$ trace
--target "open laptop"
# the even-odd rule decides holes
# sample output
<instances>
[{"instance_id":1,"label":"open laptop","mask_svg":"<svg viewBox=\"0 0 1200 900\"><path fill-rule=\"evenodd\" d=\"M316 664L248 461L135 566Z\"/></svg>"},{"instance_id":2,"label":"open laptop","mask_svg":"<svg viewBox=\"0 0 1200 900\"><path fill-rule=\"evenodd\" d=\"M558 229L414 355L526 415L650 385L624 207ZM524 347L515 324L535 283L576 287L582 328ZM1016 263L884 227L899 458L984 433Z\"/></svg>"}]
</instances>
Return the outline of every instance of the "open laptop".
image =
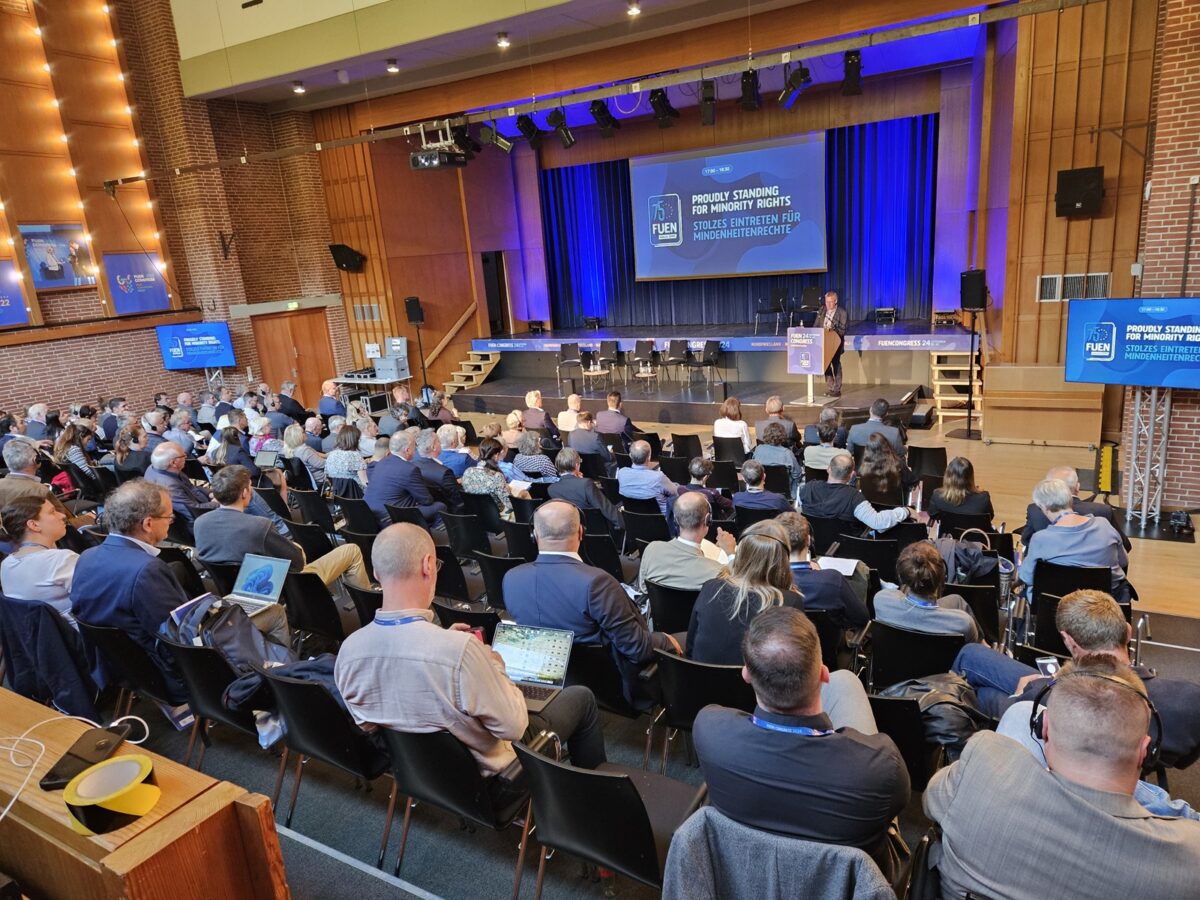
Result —
<instances>
[{"instance_id":1,"label":"open laptop","mask_svg":"<svg viewBox=\"0 0 1200 900\"><path fill-rule=\"evenodd\" d=\"M289 560L250 554L246 554L237 574L232 592L224 598L241 606L248 616L252 617L277 604L291 564Z\"/></svg>"},{"instance_id":2,"label":"open laptop","mask_svg":"<svg viewBox=\"0 0 1200 900\"><path fill-rule=\"evenodd\" d=\"M261 470L275 467L279 455L278 451L268 450L260 450L256 455L254 460L255 466Z\"/></svg>"},{"instance_id":3,"label":"open laptop","mask_svg":"<svg viewBox=\"0 0 1200 900\"><path fill-rule=\"evenodd\" d=\"M519 625L507 622L497 624L491 647L504 659L507 675L523 693L529 712L539 712L557 695L564 685L573 639L572 631Z\"/></svg>"}]
</instances>

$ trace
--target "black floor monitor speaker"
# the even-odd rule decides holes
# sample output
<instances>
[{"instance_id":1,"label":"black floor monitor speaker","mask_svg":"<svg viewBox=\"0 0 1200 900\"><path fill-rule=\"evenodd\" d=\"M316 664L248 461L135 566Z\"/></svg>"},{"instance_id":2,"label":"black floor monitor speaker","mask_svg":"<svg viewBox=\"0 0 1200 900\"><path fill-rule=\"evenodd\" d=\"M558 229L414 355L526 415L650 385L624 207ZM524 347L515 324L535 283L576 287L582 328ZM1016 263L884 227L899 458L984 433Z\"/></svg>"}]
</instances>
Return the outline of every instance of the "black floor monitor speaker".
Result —
<instances>
[{"instance_id":1,"label":"black floor monitor speaker","mask_svg":"<svg viewBox=\"0 0 1200 900\"><path fill-rule=\"evenodd\" d=\"M1076 169L1057 171L1057 188L1055 196L1056 215L1060 217L1082 216L1081 217L1095 216L1100 213L1104 192L1104 167L1089 167Z\"/></svg>"},{"instance_id":2,"label":"black floor monitor speaker","mask_svg":"<svg viewBox=\"0 0 1200 900\"><path fill-rule=\"evenodd\" d=\"M349 272L361 272L367 257L346 244L330 244L329 248L337 268Z\"/></svg>"},{"instance_id":3,"label":"black floor monitor speaker","mask_svg":"<svg viewBox=\"0 0 1200 900\"><path fill-rule=\"evenodd\" d=\"M987 294L985 270L972 269L961 273L960 278L960 305L962 310L969 311L981 311L986 308Z\"/></svg>"},{"instance_id":4,"label":"black floor monitor speaker","mask_svg":"<svg viewBox=\"0 0 1200 900\"><path fill-rule=\"evenodd\" d=\"M424 325L424 315L420 300L415 295L404 299L406 316L408 324L419 325Z\"/></svg>"}]
</instances>

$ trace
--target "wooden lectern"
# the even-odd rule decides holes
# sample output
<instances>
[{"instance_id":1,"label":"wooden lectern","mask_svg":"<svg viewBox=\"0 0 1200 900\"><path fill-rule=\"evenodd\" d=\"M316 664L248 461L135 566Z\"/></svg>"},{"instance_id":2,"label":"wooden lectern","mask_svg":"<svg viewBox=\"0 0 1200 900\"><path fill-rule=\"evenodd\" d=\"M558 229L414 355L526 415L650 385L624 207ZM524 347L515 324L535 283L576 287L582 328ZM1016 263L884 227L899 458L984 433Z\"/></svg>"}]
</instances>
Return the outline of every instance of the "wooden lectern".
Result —
<instances>
[{"instance_id":1,"label":"wooden lectern","mask_svg":"<svg viewBox=\"0 0 1200 900\"><path fill-rule=\"evenodd\" d=\"M788 374L807 375L807 401L794 401L808 405L816 405L814 399L814 377L824 375L843 340L836 331L819 328L788 328Z\"/></svg>"}]
</instances>

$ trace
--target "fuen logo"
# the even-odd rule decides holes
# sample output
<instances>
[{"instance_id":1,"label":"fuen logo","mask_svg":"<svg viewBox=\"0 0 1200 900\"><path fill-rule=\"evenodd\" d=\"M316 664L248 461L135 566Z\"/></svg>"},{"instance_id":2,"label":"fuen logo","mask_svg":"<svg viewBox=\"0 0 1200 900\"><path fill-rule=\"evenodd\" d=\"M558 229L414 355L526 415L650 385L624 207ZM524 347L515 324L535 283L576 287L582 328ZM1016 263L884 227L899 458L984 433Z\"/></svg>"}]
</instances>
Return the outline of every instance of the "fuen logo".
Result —
<instances>
[{"instance_id":1,"label":"fuen logo","mask_svg":"<svg viewBox=\"0 0 1200 900\"><path fill-rule=\"evenodd\" d=\"M1099 322L1087 325L1086 330L1085 353L1085 360L1089 362L1109 362L1115 360L1116 326L1114 322Z\"/></svg>"},{"instance_id":2,"label":"fuen logo","mask_svg":"<svg viewBox=\"0 0 1200 900\"><path fill-rule=\"evenodd\" d=\"M650 233L652 246L659 247L679 246L682 242L682 223L680 199L679 194L666 194L664 195L653 195L648 198Z\"/></svg>"},{"instance_id":3,"label":"fuen logo","mask_svg":"<svg viewBox=\"0 0 1200 900\"><path fill-rule=\"evenodd\" d=\"M122 293L129 294L133 289L133 275L118 275L116 278L117 285Z\"/></svg>"}]
</instances>

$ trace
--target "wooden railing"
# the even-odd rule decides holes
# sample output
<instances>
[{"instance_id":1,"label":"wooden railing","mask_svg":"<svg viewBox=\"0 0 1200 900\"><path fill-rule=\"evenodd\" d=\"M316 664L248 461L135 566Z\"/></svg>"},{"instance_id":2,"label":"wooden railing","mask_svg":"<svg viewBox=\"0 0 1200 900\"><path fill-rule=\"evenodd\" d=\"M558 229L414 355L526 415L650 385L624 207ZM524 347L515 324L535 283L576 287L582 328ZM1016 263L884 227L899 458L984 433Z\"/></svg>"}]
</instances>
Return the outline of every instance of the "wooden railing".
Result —
<instances>
[{"instance_id":1,"label":"wooden railing","mask_svg":"<svg viewBox=\"0 0 1200 900\"><path fill-rule=\"evenodd\" d=\"M425 360L426 367L430 367L447 346L451 343L468 320L474 317L477 308L475 302L471 302L456 322L447 332L441 341L430 351Z\"/></svg>"}]
</instances>

